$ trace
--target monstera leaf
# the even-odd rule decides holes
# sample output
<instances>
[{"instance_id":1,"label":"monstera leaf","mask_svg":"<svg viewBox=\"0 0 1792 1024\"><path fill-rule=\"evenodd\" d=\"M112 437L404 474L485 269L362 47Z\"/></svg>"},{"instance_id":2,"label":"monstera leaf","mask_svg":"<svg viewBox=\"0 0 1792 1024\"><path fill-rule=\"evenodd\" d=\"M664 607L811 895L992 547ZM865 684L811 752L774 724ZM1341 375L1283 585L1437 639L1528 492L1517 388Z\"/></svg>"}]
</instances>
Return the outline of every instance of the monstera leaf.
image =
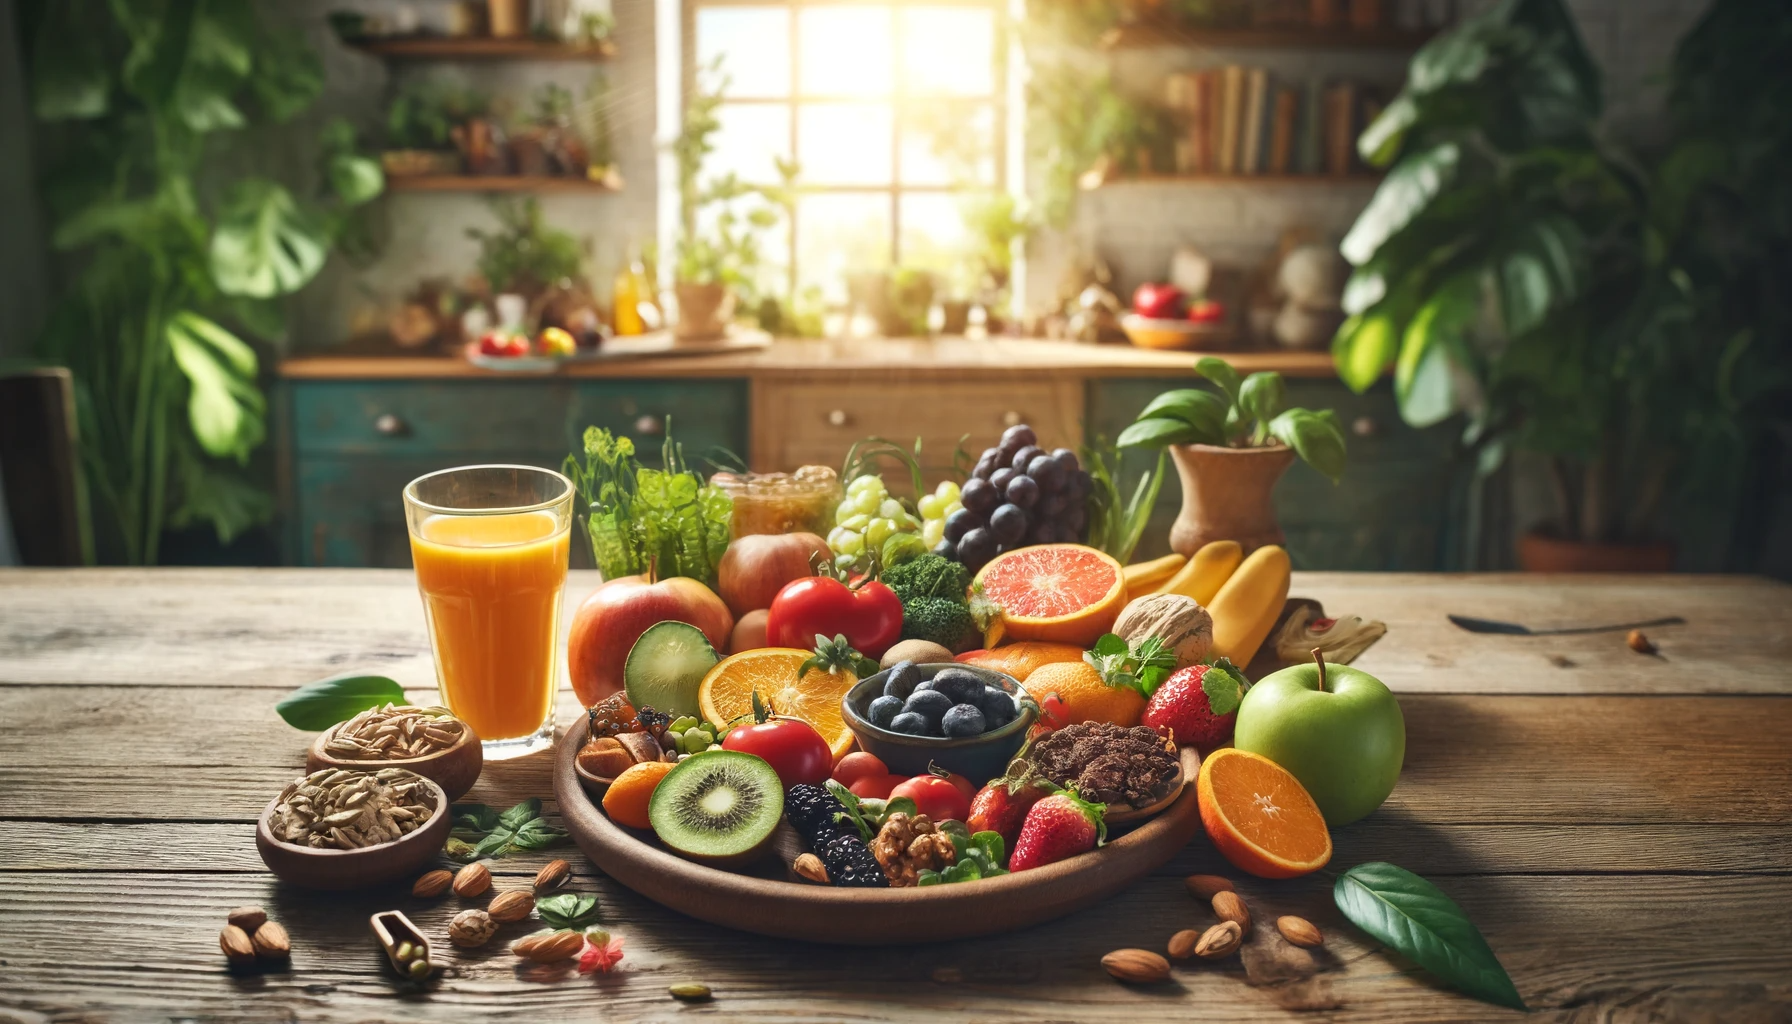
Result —
<instances>
[{"instance_id":1,"label":"monstera leaf","mask_svg":"<svg viewBox=\"0 0 1792 1024\"><path fill-rule=\"evenodd\" d=\"M227 293L266 298L295 291L311 280L324 263L329 239L299 207L285 187L264 179L250 179L239 184L232 192L213 234L210 251L211 271L220 288Z\"/></svg>"},{"instance_id":2,"label":"monstera leaf","mask_svg":"<svg viewBox=\"0 0 1792 1024\"><path fill-rule=\"evenodd\" d=\"M255 385L257 361L254 351L243 341L213 322L190 311L177 314L167 324L166 335L175 361L189 382L188 415L195 437L209 454L220 457L231 456L245 462L251 450L265 437L265 399Z\"/></svg>"}]
</instances>

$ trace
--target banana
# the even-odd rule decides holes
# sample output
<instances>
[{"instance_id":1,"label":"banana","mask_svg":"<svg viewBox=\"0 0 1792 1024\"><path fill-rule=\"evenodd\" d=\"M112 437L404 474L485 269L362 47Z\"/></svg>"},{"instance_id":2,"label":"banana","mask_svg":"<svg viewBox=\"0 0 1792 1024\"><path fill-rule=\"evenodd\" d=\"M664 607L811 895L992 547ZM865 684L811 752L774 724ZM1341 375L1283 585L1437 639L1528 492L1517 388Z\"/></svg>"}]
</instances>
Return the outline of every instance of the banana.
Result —
<instances>
[{"instance_id":1,"label":"banana","mask_svg":"<svg viewBox=\"0 0 1792 1024\"><path fill-rule=\"evenodd\" d=\"M1123 574L1129 596L1150 594L1173 576L1187 563L1187 557L1173 553L1160 558L1123 567Z\"/></svg>"},{"instance_id":2,"label":"banana","mask_svg":"<svg viewBox=\"0 0 1792 1024\"><path fill-rule=\"evenodd\" d=\"M1205 606L1209 604L1238 567L1243 559L1242 549L1238 541L1213 541L1200 548L1176 574L1154 592L1158 594L1173 593L1188 597Z\"/></svg>"},{"instance_id":3,"label":"banana","mask_svg":"<svg viewBox=\"0 0 1792 1024\"><path fill-rule=\"evenodd\" d=\"M1241 669L1248 665L1267 636L1285 603L1290 587L1291 565L1288 555L1280 546L1270 545L1258 549L1245 559L1207 606L1214 623L1211 653L1214 657L1227 657Z\"/></svg>"}]
</instances>

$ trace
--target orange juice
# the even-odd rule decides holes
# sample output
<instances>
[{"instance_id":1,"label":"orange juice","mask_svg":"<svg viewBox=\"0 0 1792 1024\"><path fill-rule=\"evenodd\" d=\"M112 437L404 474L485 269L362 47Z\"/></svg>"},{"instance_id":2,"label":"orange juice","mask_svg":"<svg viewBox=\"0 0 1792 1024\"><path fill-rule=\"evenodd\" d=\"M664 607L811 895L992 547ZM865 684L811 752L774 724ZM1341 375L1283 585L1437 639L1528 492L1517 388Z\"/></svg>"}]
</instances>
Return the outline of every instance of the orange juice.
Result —
<instances>
[{"instance_id":1,"label":"orange juice","mask_svg":"<svg viewBox=\"0 0 1792 1024\"><path fill-rule=\"evenodd\" d=\"M569 520L548 510L505 514L475 515L429 515L416 524L411 537L413 559L435 656L440 685L446 705L486 742L530 736L551 719L557 680L555 649L569 554Z\"/></svg>"}]
</instances>

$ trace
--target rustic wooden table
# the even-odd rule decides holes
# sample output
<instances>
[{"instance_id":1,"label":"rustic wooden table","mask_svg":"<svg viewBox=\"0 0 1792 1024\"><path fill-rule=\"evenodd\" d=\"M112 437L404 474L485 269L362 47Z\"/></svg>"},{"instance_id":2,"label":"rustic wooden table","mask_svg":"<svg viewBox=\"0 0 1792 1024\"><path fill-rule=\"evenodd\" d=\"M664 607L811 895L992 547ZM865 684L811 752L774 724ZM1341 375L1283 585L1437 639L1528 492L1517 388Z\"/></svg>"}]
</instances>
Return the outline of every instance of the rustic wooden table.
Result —
<instances>
[{"instance_id":1,"label":"rustic wooden table","mask_svg":"<svg viewBox=\"0 0 1792 1024\"><path fill-rule=\"evenodd\" d=\"M521 969L500 943L454 960L439 985L420 995L390 981L368 931L368 914L397 905L438 937L460 901L415 901L406 891L322 896L277 884L255 855L252 822L267 800L300 769L308 738L280 722L272 704L292 686L352 668L393 675L422 703L435 699L419 604L408 572L299 570L0 572L0 1020L450 1020L508 1013L545 1019L662 1020L693 1014L764 1020L1272 1020L1311 1010L1328 1020L1480 1020L1515 1016L1443 991L1351 929L1332 908L1325 875L1276 884L1239 876L1199 838L1163 870L1108 904L1038 928L984 940L890 949L833 949L733 933L672 914L601 877L573 850L578 889L600 892L609 928L627 939L621 972L588 979L562 969ZM1335 833L1334 869L1385 858L1430 877L1476 919L1539 1019L1781 1021L1792 1018L1792 587L1753 579L1465 577L1299 574L1293 593L1388 622L1390 634L1357 663L1399 691L1409 731L1406 773L1384 809ZM1210 920L1179 881L1193 871L1234 876L1260 922L1297 912L1326 930L1317 973L1291 970L1262 924L1242 959L1178 967L1171 985L1129 989L1106 977L1097 959L1117 946L1161 947L1172 932ZM1688 625L1654 631L1661 657L1633 654L1618 635L1541 638L1469 636L1444 622L1446 610L1538 624L1686 616ZM290 969L238 975L226 970L215 940L226 909L249 902L265 906L293 935ZM547 757L490 766L470 798L500 805L551 792ZM714 1003L686 1007L667 998L666 985L692 979L714 987ZM496 861L500 884L533 874L545 854ZM575 577L568 600L579 599L596 581ZM578 712L569 691L561 701L562 723Z\"/></svg>"}]
</instances>

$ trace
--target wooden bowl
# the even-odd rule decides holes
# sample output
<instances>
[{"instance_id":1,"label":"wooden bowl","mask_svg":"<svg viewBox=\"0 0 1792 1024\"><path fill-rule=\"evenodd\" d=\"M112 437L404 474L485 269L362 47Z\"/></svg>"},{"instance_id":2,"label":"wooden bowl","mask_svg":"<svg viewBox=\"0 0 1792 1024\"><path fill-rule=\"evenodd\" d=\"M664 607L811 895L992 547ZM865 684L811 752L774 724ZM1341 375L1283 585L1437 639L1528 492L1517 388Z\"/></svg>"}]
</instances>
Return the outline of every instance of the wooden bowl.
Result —
<instances>
[{"instance_id":1,"label":"wooden bowl","mask_svg":"<svg viewBox=\"0 0 1792 1024\"><path fill-rule=\"evenodd\" d=\"M1155 319L1129 313L1121 316L1121 327L1131 343L1137 347L1155 350L1182 350L1220 348L1230 340L1230 331L1224 324L1199 323L1178 319Z\"/></svg>"},{"instance_id":2,"label":"wooden bowl","mask_svg":"<svg viewBox=\"0 0 1792 1024\"><path fill-rule=\"evenodd\" d=\"M955 738L916 736L877 727L865 717L870 702L882 694L890 669L886 669L863 679L842 698L843 719L857 739L860 748L877 756L895 775L915 775L928 773L930 763L965 777L979 786L991 778L999 777L1022 746L1038 712L1031 699L1024 702L1016 718L1004 726L972 737ZM1026 699L1026 690L1010 675L980 667L949 662L917 665L923 678L930 679L944 669L953 668L968 671L994 686Z\"/></svg>"},{"instance_id":3,"label":"wooden bowl","mask_svg":"<svg viewBox=\"0 0 1792 1024\"><path fill-rule=\"evenodd\" d=\"M343 890L366 887L416 875L439 855L451 829L450 801L445 790L432 779L425 779L435 798L436 808L425 824L395 842L354 850L316 849L281 842L273 836L269 822L279 801L278 795L267 805L257 822L256 837L258 852L269 869L282 880L314 889Z\"/></svg>"},{"instance_id":4,"label":"wooden bowl","mask_svg":"<svg viewBox=\"0 0 1792 1024\"><path fill-rule=\"evenodd\" d=\"M878 889L840 888L743 875L690 862L610 821L585 795L574 770L577 750L584 740L585 724L574 726L556 753L555 792L565 824L581 849L605 873L640 894L682 914L723 926L780 938L854 945L927 943L999 933L1040 923L1098 903L1163 866L1202 829L1193 786L1186 786L1166 811L1093 851L1037 869L973 882L920 888Z\"/></svg>"},{"instance_id":5,"label":"wooden bowl","mask_svg":"<svg viewBox=\"0 0 1792 1024\"><path fill-rule=\"evenodd\" d=\"M1178 770L1166 795L1146 807L1136 808L1110 809L1104 816L1104 821L1110 826L1138 821L1154 816L1171 806L1189 786L1190 782L1199 770L1202 755L1193 747L1183 747L1178 753Z\"/></svg>"},{"instance_id":6,"label":"wooden bowl","mask_svg":"<svg viewBox=\"0 0 1792 1024\"><path fill-rule=\"evenodd\" d=\"M362 771L373 771L389 767L401 768L432 780L446 792L450 802L457 800L468 792L480 776L483 766L482 743L472 729L463 722L461 738L454 744L442 751L416 758L385 760L355 760L340 758L325 752L326 745L339 725L318 734L307 754L307 773L329 768Z\"/></svg>"}]
</instances>

